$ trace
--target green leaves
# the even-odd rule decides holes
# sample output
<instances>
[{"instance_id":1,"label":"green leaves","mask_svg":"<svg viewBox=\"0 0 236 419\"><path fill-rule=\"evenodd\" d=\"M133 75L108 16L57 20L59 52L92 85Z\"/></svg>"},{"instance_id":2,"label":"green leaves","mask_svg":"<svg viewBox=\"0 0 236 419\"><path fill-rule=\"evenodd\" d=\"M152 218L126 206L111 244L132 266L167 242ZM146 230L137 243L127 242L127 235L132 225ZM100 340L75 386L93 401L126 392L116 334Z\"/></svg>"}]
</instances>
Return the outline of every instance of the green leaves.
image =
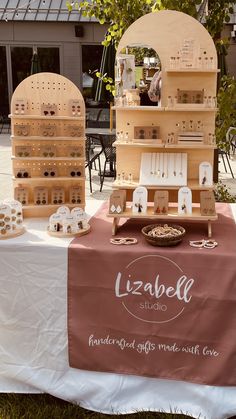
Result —
<instances>
[{"instance_id":1,"label":"green leaves","mask_svg":"<svg viewBox=\"0 0 236 419\"><path fill-rule=\"evenodd\" d=\"M232 77L228 76L224 76L221 80L221 86L219 89L217 98L218 104L218 111L216 119L216 138L217 146L221 149L228 151L229 146L226 142L226 134L230 126L236 126L236 80Z\"/></svg>"}]
</instances>

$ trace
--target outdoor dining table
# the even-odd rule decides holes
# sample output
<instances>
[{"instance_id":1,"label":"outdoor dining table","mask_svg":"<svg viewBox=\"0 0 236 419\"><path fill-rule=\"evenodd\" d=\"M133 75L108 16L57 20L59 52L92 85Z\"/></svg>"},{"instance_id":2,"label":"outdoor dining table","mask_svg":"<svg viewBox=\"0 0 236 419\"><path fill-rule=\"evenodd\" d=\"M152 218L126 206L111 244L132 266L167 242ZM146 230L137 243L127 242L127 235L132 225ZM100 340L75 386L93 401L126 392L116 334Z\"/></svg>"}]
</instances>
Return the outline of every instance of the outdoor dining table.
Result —
<instances>
[{"instance_id":1,"label":"outdoor dining table","mask_svg":"<svg viewBox=\"0 0 236 419\"><path fill-rule=\"evenodd\" d=\"M112 146L112 145L116 138L116 131L115 129L105 128L92 128L88 127L85 129L85 133L87 137L99 143L101 146L105 159L107 158L107 154ZM105 177L113 177L115 176L115 172L114 161L110 159L109 166L109 171L105 170Z\"/></svg>"},{"instance_id":2,"label":"outdoor dining table","mask_svg":"<svg viewBox=\"0 0 236 419\"><path fill-rule=\"evenodd\" d=\"M26 233L14 239L0 241L0 317L1 321L0 332L0 392L33 393L48 393L62 399L79 404L85 408L110 414L133 413L139 411L163 411L189 414L196 418L201 417L208 419L223 419L236 414L236 386L226 386L204 385L191 382L126 374L120 373L89 371L70 367L68 359L67 314L67 294L68 248L72 239L51 237L47 233L47 221L43 219L25 219ZM91 216L101 204L92 205L88 200L87 211ZM231 206L236 221L236 204ZM235 375L235 367L231 375Z\"/></svg>"}]
</instances>

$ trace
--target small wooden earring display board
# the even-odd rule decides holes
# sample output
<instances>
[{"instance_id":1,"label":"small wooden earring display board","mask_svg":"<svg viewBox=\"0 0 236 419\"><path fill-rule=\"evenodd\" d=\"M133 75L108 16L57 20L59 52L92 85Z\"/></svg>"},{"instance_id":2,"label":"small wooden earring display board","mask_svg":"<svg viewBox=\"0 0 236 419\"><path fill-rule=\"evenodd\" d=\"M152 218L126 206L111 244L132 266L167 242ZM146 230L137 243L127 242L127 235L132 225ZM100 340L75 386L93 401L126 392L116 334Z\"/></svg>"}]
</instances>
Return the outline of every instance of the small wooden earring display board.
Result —
<instances>
[{"instance_id":1,"label":"small wooden earring display board","mask_svg":"<svg viewBox=\"0 0 236 419\"><path fill-rule=\"evenodd\" d=\"M47 230L49 235L56 237L64 238L76 236L81 236L89 233L90 229L90 226L87 221L87 216L81 208L75 208L70 212L69 207L59 207L56 213L52 214L49 219L49 225Z\"/></svg>"},{"instance_id":2,"label":"small wooden earring display board","mask_svg":"<svg viewBox=\"0 0 236 419\"><path fill-rule=\"evenodd\" d=\"M192 194L191 190L187 187L183 187L179 189L178 194L178 214L181 215L188 215L192 214Z\"/></svg>"},{"instance_id":3,"label":"small wooden earring display board","mask_svg":"<svg viewBox=\"0 0 236 419\"><path fill-rule=\"evenodd\" d=\"M22 224L23 219L22 216L22 208L20 203L18 201L17 205L15 204L10 205L6 203L0 205L0 240L17 237L25 232L25 228Z\"/></svg>"},{"instance_id":4,"label":"small wooden earring display board","mask_svg":"<svg viewBox=\"0 0 236 419\"><path fill-rule=\"evenodd\" d=\"M74 186L76 187L71 187L69 191L69 203L74 205L77 204L81 204L82 200L81 195L82 195L82 191L81 187Z\"/></svg>"},{"instance_id":5,"label":"small wooden earring display board","mask_svg":"<svg viewBox=\"0 0 236 419\"><path fill-rule=\"evenodd\" d=\"M41 124L39 128L40 134L41 136L48 137L55 137L57 133L56 126L57 125L51 124Z\"/></svg>"},{"instance_id":6,"label":"small wooden earring display board","mask_svg":"<svg viewBox=\"0 0 236 419\"><path fill-rule=\"evenodd\" d=\"M72 99L69 102L69 113L71 116L80 117L81 115L81 104L80 100L76 100Z\"/></svg>"},{"instance_id":7,"label":"small wooden earring display board","mask_svg":"<svg viewBox=\"0 0 236 419\"><path fill-rule=\"evenodd\" d=\"M57 157L56 156L56 147L54 146L44 146L40 147L40 157L49 158Z\"/></svg>"},{"instance_id":8,"label":"small wooden earring display board","mask_svg":"<svg viewBox=\"0 0 236 419\"><path fill-rule=\"evenodd\" d=\"M213 191L201 191L200 194L200 211L202 216L213 216L216 214L215 205L215 199Z\"/></svg>"},{"instance_id":9,"label":"small wooden earring display board","mask_svg":"<svg viewBox=\"0 0 236 419\"><path fill-rule=\"evenodd\" d=\"M29 203L29 192L28 188L24 187L16 187L14 190L14 196L15 200L20 202L22 205L27 206Z\"/></svg>"},{"instance_id":10,"label":"small wooden earring display board","mask_svg":"<svg viewBox=\"0 0 236 419\"><path fill-rule=\"evenodd\" d=\"M64 126L64 135L71 137L80 137L84 136L84 130L82 126L83 125L69 125L69 124Z\"/></svg>"},{"instance_id":11,"label":"small wooden earring display board","mask_svg":"<svg viewBox=\"0 0 236 419\"><path fill-rule=\"evenodd\" d=\"M54 205L60 205L65 203L65 192L64 188L60 187L53 187L51 190L51 203Z\"/></svg>"},{"instance_id":12,"label":"small wooden earring display board","mask_svg":"<svg viewBox=\"0 0 236 419\"><path fill-rule=\"evenodd\" d=\"M32 147L30 146L15 146L15 157L24 157L22 158L31 157L32 155Z\"/></svg>"},{"instance_id":13,"label":"small wooden earring display board","mask_svg":"<svg viewBox=\"0 0 236 419\"><path fill-rule=\"evenodd\" d=\"M212 165L208 162L201 162L199 166L199 185L204 186L212 186L213 184L213 174Z\"/></svg>"},{"instance_id":14,"label":"small wooden earring display board","mask_svg":"<svg viewBox=\"0 0 236 419\"><path fill-rule=\"evenodd\" d=\"M49 167L44 167L41 169L41 173L40 173L42 177L49 178L53 178L58 177L58 171L56 167L52 167L48 166Z\"/></svg>"},{"instance_id":15,"label":"small wooden earring display board","mask_svg":"<svg viewBox=\"0 0 236 419\"><path fill-rule=\"evenodd\" d=\"M109 206L109 213L112 214L120 214L125 211L126 203L126 191L124 190L114 190L110 197Z\"/></svg>"},{"instance_id":16,"label":"small wooden earring display board","mask_svg":"<svg viewBox=\"0 0 236 419\"><path fill-rule=\"evenodd\" d=\"M50 117L51 115L52 117L57 115L57 105L53 104L42 104L41 107L41 115Z\"/></svg>"},{"instance_id":17,"label":"small wooden earring display board","mask_svg":"<svg viewBox=\"0 0 236 419\"><path fill-rule=\"evenodd\" d=\"M31 178L31 170L27 169L27 170L24 168L16 168L15 170L14 168L14 173L16 178L21 178L25 179L27 178Z\"/></svg>"},{"instance_id":18,"label":"small wooden earring display board","mask_svg":"<svg viewBox=\"0 0 236 419\"><path fill-rule=\"evenodd\" d=\"M154 142L161 145L162 141L160 138L160 127L158 126L135 126L134 129L134 139L133 141L137 143L138 142L144 142L142 141L143 139L145 143L150 143Z\"/></svg>"},{"instance_id":19,"label":"small wooden earring display board","mask_svg":"<svg viewBox=\"0 0 236 419\"><path fill-rule=\"evenodd\" d=\"M13 111L15 115L22 115L26 113L27 115L27 108L28 110L27 101L24 99L15 99L13 107Z\"/></svg>"},{"instance_id":20,"label":"small wooden earring display board","mask_svg":"<svg viewBox=\"0 0 236 419\"><path fill-rule=\"evenodd\" d=\"M81 157L83 153L82 147L76 146L71 146L67 147L67 153L66 153L69 157L76 158Z\"/></svg>"},{"instance_id":21,"label":"small wooden earring display board","mask_svg":"<svg viewBox=\"0 0 236 419\"><path fill-rule=\"evenodd\" d=\"M147 204L148 192L146 188L142 186L140 186L135 189L133 193L133 197L132 212L135 213L139 213L139 214L148 212L147 211Z\"/></svg>"},{"instance_id":22,"label":"small wooden earring display board","mask_svg":"<svg viewBox=\"0 0 236 419\"><path fill-rule=\"evenodd\" d=\"M69 167L68 171L67 176L72 177L83 177L84 175L84 167L80 166L75 166L73 167Z\"/></svg>"},{"instance_id":23,"label":"small wooden earring display board","mask_svg":"<svg viewBox=\"0 0 236 419\"><path fill-rule=\"evenodd\" d=\"M156 191L154 197L154 214L161 215L167 215L168 213L169 194L169 192L167 191Z\"/></svg>"},{"instance_id":24,"label":"small wooden earring display board","mask_svg":"<svg viewBox=\"0 0 236 419\"><path fill-rule=\"evenodd\" d=\"M13 128L14 130L14 136L29 136L30 132L30 126L27 124L14 124Z\"/></svg>"},{"instance_id":25,"label":"small wooden earring display board","mask_svg":"<svg viewBox=\"0 0 236 419\"><path fill-rule=\"evenodd\" d=\"M34 188L34 205L48 205L48 189L45 187L41 187L39 186Z\"/></svg>"}]
</instances>

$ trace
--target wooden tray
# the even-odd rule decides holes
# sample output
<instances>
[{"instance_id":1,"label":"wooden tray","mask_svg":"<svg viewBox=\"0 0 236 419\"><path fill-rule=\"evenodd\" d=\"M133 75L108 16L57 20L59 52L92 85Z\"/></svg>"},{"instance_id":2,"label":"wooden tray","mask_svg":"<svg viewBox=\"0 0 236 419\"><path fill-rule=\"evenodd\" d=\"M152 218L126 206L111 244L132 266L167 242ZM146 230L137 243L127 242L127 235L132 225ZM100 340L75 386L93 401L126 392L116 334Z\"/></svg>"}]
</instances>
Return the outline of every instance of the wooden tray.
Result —
<instances>
[{"instance_id":1,"label":"wooden tray","mask_svg":"<svg viewBox=\"0 0 236 419\"><path fill-rule=\"evenodd\" d=\"M48 234L53 237L63 238L78 237L88 234L90 231L90 224L86 229L82 229L77 232L78 233L71 233L55 232L49 231L49 226L47 229Z\"/></svg>"},{"instance_id":2,"label":"wooden tray","mask_svg":"<svg viewBox=\"0 0 236 419\"><path fill-rule=\"evenodd\" d=\"M14 238L21 235L25 233L26 231L25 227L20 228L22 229L16 229L18 230L13 232L7 233L4 235L0 235L0 240L4 240L12 238Z\"/></svg>"}]
</instances>

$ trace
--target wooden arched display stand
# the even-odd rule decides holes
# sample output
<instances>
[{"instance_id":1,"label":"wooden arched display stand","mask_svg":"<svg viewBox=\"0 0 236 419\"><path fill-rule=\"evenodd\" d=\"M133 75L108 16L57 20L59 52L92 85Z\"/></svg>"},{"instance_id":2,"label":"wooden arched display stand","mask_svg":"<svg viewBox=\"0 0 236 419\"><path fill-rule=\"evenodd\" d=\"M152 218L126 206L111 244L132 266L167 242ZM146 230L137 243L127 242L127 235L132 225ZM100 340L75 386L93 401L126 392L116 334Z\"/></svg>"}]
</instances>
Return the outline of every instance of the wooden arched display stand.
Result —
<instances>
[{"instance_id":1,"label":"wooden arched display stand","mask_svg":"<svg viewBox=\"0 0 236 419\"><path fill-rule=\"evenodd\" d=\"M16 89L12 97L11 106L11 129L14 194L15 199L19 200L23 206L24 217L33 217L48 216L53 213L58 206L66 205L72 208L76 206L85 207L85 140L85 107L82 95L78 89L71 81L60 75L52 73L38 73L23 80Z\"/></svg>"},{"instance_id":2,"label":"wooden arched display stand","mask_svg":"<svg viewBox=\"0 0 236 419\"><path fill-rule=\"evenodd\" d=\"M166 214L158 214L151 205L145 213L134 214L130 207L118 214L108 214L114 218L113 235L116 232L120 217L139 217L158 218L175 220L180 219L204 220L208 222L208 235L211 236L211 221L217 219L217 215L213 209L209 212L202 201L201 192L209 192L208 197L214 200L213 193L213 181L207 182L205 174L201 180L199 173L201 163L207 163L210 171L213 166L215 143L215 116L217 108L216 99L217 65L217 57L214 44L207 30L195 19L181 12L167 10L145 15L132 24L123 35L118 47L117 57L128 47L149 47L155 50L160 58L162 75L161 96L161 103L157 106L138 106L123 104L114 107L116 114L116 131L126 133L126 139L116 140L117 160L117 178L113 185L115 190L126 190L127 201L132 201L133 192L137 186L144 185L148 190L148 201L153 203L155 190L168 191L170 205ZM178 192L181 186L190 188L193 202L197 204L193 209L191 214L181 214L178 210ZM158 139L146 142L146 138L139 140L135 137L135 127L151 127L157 125L159 132ZM151 167L163 158L162 166L166 164L169 170L163 169L161 174L155 178L142 175L145 157L149 163L149 172L160 173L159 169ZM177 180L175 164L178 158L179 166L178 171L182 174L182 158L185 162L185 178Z\"/></svg>"}]
</instances>

